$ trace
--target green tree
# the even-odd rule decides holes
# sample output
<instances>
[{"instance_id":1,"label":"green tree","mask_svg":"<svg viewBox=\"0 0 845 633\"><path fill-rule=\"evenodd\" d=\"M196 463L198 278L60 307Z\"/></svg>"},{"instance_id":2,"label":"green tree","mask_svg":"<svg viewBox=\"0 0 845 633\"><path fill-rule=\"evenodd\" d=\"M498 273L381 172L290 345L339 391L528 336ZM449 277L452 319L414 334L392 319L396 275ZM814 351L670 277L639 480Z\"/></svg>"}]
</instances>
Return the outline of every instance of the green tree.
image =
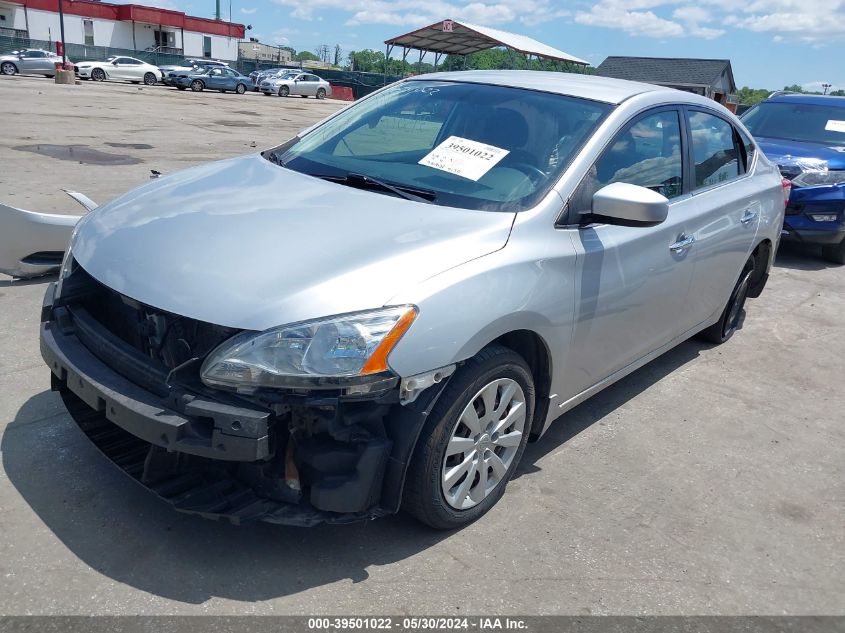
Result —
<instances>
[{"instance_id":1,"label":"green tree","mask_svg":"<svg viewBox=\"0 0 845 633\"><path fill-rule=\"evenodd\" d=\"M319 57L310 52L306 51L302 51L298 53L292 58L298 61L320 61Z\"/></svg>"},{"instance_id":2,"label":"green tree","mask_svg":"<svg viewBox=\"0 0 845 633\"><path fill-rule=\"evenodd\" d=\"M745 86L738 90L737 94L740 104L745 105L754 105L767 98L770 93L770 91L766 89L756 89Z\"/></svg>"}]
</instances>

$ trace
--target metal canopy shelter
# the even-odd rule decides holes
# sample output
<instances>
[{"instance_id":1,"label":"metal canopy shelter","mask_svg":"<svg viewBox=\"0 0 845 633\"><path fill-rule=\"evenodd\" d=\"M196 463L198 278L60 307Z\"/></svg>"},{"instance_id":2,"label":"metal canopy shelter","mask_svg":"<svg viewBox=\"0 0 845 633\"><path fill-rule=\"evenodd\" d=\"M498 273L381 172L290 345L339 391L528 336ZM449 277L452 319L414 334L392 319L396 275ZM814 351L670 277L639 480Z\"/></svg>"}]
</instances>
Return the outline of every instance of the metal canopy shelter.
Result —
<instances>
[{"instance_id":1,"label":"metal canopy shelter","mask_svg":"<svg viewBox=\"0 0 845 633\"><path fill-rule=\"evenodd\" d=\"M530 56L587 67L588 62L525 36L487 27L447 19L403 35L386 40L385 73L389 57L396 46L402 46L403 50L402 60L405 61L410 50L419 50L419 64L426 52L433 52L435 56L435 67L439 64L441 57L448 54L463 56L466 66L466 55L491 48L502 47Z\"/></svg>"}]
</instances>

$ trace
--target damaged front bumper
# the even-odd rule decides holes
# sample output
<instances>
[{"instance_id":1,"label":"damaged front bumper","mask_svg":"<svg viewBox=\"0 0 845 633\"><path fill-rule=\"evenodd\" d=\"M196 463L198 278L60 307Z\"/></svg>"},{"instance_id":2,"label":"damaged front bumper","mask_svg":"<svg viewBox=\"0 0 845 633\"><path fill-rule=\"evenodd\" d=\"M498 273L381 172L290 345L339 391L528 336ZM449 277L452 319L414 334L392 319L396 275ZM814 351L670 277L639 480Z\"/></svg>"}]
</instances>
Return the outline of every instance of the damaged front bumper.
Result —
<instances>
[{"instance_id":1,"label":"damaged front bumper","mask_svg":"<svg viewBox=\"0 0 845 633\"><path fill-rule=\"evenodd\" d=\"M295 393L276 398L276 402L246 401L233 394L219 393L178 380L177 370L167 371L105 329L82 307L55 301L55 284L49 285L42 310L41 353L52 372L52 388L60 392L71 416L96 446L127 474L181 511L238 523L255 520L302 526L324 522L345 523L378 517L398 510L405 473L423 423L446 381L425 391L411 404L399 405L399 388L366 399L330 394Z\"/></svg>"}]
</instances>

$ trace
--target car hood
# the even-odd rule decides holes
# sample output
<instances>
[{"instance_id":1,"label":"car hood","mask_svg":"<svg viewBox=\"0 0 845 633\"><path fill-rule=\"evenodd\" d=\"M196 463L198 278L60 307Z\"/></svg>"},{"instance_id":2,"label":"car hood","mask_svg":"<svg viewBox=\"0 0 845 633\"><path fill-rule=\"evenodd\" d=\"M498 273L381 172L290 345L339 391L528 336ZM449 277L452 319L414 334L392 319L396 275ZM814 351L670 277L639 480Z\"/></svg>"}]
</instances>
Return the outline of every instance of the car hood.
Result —
<instances>
[{"instance_id":1,"label":"car hood","mask_svg":"<svg viewBox=\"0 0 845 633\"><path fill-rule=\"evenodd\" d=\"M19 61L18 55L10 54L3 54L5 55L0 55L0 61Z\"/></svg>"},{"instance_id":2,"label":"car hood","mask_svg":"<svg viewBox=\"0 0 845 633\"><path fill-rule=\"evenodd\" d=\"M159 309L224 326L256 330L319 317L380 307L401 291L446 270L499 249L505 246L514 220L514 213L466 210L411 201L324 181L276 166L257 154L204 165L150 182L97 209L81 220L72 246L74 258L93 277L118 292Z\"/></svg>"},{"instance_id":3,"label":"car hood","mask_svg":"<svg viewBox=\"0 0 845 633\"><path fill-rule=\"evenodd\" d=\"M845 147L837 147L814 143L762 137L755 137L760 147L769 159L780 165L786 165L795 164L796 160L805 159L818 159L827 161L829 170L845 170Z\"/></svg>"}]
</instances>

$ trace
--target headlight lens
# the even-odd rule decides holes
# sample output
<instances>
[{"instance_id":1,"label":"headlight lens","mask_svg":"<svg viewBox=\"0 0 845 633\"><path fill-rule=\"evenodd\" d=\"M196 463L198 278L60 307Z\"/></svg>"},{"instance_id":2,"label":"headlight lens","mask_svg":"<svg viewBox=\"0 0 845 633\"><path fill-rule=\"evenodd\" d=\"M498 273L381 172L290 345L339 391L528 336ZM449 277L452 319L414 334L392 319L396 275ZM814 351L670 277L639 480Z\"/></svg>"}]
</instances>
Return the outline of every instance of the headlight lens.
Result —
<instances>
[{"instance_id":1,"label":"headlight lens","mask_svg":"<svg viewBox=\"0 0 845 633\"><path fill-rule=\"evenodd\" d=\"M840 184L845 182L845 171L841 170L825 171L827 170L814 170L803 172L793 179L793 184L802 187L808 187Z\"/></svg>"},{"instance_id":2,"label":"headlight lens","mask_svg":"<svg viewBox=\"0 0 845 633\"><path fill-rule=\"evenodd\" d=\"M211 353L202 366L201 373L203 382L210 386L251 390L257 388L273 388L313 386L337 386L367 382L366 378L389 370L386 357L416 317L417 311L414 306L398 306L371 311L322 319L274 328L260 333L245 332L224 343Z\"/></svg>"}]
</instances>

